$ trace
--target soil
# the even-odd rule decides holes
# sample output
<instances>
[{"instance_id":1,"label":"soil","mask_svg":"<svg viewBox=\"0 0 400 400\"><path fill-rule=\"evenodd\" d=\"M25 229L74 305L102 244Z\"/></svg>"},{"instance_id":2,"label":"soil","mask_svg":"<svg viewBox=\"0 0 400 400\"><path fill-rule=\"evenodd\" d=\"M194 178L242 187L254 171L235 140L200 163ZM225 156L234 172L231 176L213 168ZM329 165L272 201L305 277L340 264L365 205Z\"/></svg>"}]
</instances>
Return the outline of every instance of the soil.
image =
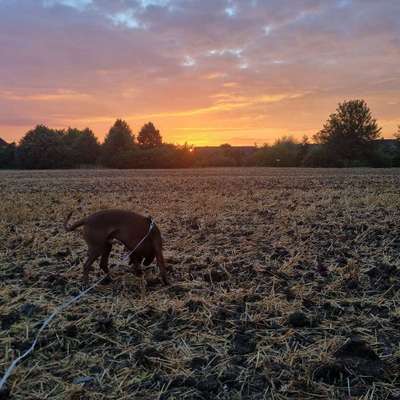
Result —
<instances>
[{"instance_id":1,"label":"soil","mask_svg":"<svg viewBox=\"0 0 400 400\"><path fill-rule=\"evenodd\" d=\"M400 315L398 306L400 285L400 174L398 170L346 169L306 169L223 168L201 170L115 171L111 170L47 171L0 171L0 375L20 352L29 347L41 323L55 308L80 291L82 286L82 265L86 256L86 247L79 231L68 233L63 230L63 219L73 209L73 221L104 208L124 208L152 216L162 232L166 262L173 268L170 287L163 287L155 264L144 268L144 281L120 261L124 248L115 243L110 259L111 280L104 281L85 297L59 315L43 333L36 349L12 374L0 398L25 399L218 399L398 399L400 395ZM103 275L96 264L90 276L91 282Z\"/></svg>"}]
</instances>

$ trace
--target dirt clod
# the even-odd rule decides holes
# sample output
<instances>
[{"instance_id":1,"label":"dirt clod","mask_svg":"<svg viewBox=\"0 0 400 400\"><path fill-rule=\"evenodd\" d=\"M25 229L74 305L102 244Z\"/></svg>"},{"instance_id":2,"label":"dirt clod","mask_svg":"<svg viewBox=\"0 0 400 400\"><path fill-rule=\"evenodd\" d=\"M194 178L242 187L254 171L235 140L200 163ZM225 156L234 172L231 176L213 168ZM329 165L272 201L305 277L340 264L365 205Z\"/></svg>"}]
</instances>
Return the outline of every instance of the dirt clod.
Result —
<instances>
[{"instance_id":1,"label":"dirt clod","mask_svg":"<svg viewBox=\"0 0 400 400\"><path fill-rule=\"evenodd\" d=\"M247 332L239 332L234 335L232 342L231 354L244 355L255 351L257 343L254 334Z\"/></svg>"},{"instance_id":2,"label":"dirt clod","mask_svg":"<svg viewBox=\"0 0 400 400\"><path fill-rule=\"evenodd\" d=\"M7 330L14 324L19 321L21 317L19 313L15 311L5 315L1 315L0 318L1 325L1 329L6 330Z\"/></svg>"},{"instance_id":3,"label":"dirt clod","mask_svg":"<svg viewBox=\"0 0 400 400\"><path fill-rule=\"evenodd\" d=\"M0 389L0 400L7 400L11 398L11 393L9 388L8 387L4 387Z\"/></svg>"},{"instance_id":4,"label":"dirt clod","mask_svg":"<svg viewBox=\"0 0 400 400\"><path fill-rule=\"evenodd\" d=\"M352 358L357 357L379 362L381 360L377 355L374 350L370 348L366 342L362 338L355 336L348 340L345 344L338 349L334 354L335 357L344 359L347 358Z\"/></svg>"},{"instance_id":5,"label":"dirt clod","mask_svg":"<svg viewBox=\"0 0 400 400\"><path fill-rule=\"evenodd\" d=\"M37 305L29 303L28 303L21 305L20 312L21 314L26 317L30 317L40 309Z\"/></svg>"},{"instance_id":6,"label":"dirt clod","mask_svg":"<svg viewBox=\"0 0 400 400\"><path fill-rule=\"evenodd\" d=\"M208 360L206 358L202 357L195 357L190 360L189 365L188 365L190 369L195 370L200 370L208 364Z\"/></svg>"},{"instance_id":7,"label":"dirt clod","mask_svg":"<svg viewBox=\"0 0 400 400\"><path fill-rule=\"evenodd\" d=\"M333 354L336 360L317 366L313 374L315 380L320 380L331 385L340 385L347 379L357 382L359 379L368 380L384 379L386 374L386 368L385 364L368 344L359 337L355 336L350 339Z\"/></svg>"},{"instance_id":8,"label":"dirt clod","mask_svg":"<svg viewBox=\"0 0 400 400\"><path fill-rule=\"evenodd\" d=\"M70 324L66 326L64 330L64 334L68 337L75 338L78 334L78 329L76 325L77 324Z\"/></svg>"},{"instance_id":9,"label":"dirt clod","mask_svg":"<svg viewBox=\"0 0 400 400\"><path fill-rule=\"evenodd\" d=\"M229 279L229 275L227 274L225 270L218 268L214 268L204 274L204 279L206 282L213 283L217 283L225 281Z\"/></svg>"},{"instance_id":10,"label":"dirt clod","mask_svg":"<svg viewBox=\"0 0 400 400\"><path fill-rule=\"evenodd\" d=\"M198 390L204 393L210 394L211 393L216 393L220 387L220 383L216 375L212 373L212 375L207 376L204 378L199 380L196 386Z\"/></svg>"},{"instance_id":11,"label":"dirt clod","mask_svg":"<svg viewBox=\"0 0 400 400\"><path fill-rule=\"evenodd\" d=\"M323 382L330 385L338 384L344 380L349 374L344 365L340 362L334 362L330 363L322 364L315 368L313 375L314 380Z\"/></svg>"},{"instance_id":12,"label":"dirt clod","mask_svg":"<svg viewBox=\"0 0 400 400\"><path fill-rule=\"evenodd\" d=\"M106 332L110 331L113 327L113 318L109 316L104 316L106 317L101 317L97 319L96 324L96 330L100 332Z\"/></svg>"},{"instance_id":13,"label":"dirt clod","mask_svg":"<svg viewBox=\"0 0 400 400\"><path fill-rule=\"evenodd\" d=\"M288 324L293 327L296 328L302 328L310 325L310 322L308 318L303 312L298 311L289 315L288 320Z\"/></svg>"},{"instance_id":14,"label":"dirt clod","mask_svg":"<svg viewBox=\"0 0 400 400\"><path fill-rule=\"evenodd\" d=\"M154 347L150 346L145 346L135 352L135 358L139 364L146 367L150 367L154 364L153 359L158 359L162 357L162 353Z\"/></svg>"},{"instance_id":15,"label":"dirt clod","mask_svg":"<svg viewBox=\"0 0 400 400\"><path fill-rule=\"evenodd\" d=\"M202 309L204 305L202 301L198 300L196 300L190 299L189 301L185 303L185 305L188 309L190 312L194 312L198 311Z\"/></svg>"}]
</instances>

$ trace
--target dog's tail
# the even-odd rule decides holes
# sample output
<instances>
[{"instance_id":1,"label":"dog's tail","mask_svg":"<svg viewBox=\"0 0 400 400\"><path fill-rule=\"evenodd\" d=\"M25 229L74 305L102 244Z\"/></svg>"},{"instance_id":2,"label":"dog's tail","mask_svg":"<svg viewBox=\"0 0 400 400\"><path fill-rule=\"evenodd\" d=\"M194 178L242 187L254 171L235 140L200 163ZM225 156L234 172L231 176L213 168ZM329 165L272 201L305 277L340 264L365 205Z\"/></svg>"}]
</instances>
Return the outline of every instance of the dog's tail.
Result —
<instances>
[{"instance_id":1,"label":"dog's tail","mask_svg":"<svg viewBox=\"0 0 400 400\"><path fill-rule=\"evenodd\" d=\"M71 225L68 225L68 223L73 213L72 210L67 216L64 222L64 227L67 232L69 232L73 231L77 228L84 225L86 222L86 218L80 220L76 222Z\"/></svg>"}]
</instances>

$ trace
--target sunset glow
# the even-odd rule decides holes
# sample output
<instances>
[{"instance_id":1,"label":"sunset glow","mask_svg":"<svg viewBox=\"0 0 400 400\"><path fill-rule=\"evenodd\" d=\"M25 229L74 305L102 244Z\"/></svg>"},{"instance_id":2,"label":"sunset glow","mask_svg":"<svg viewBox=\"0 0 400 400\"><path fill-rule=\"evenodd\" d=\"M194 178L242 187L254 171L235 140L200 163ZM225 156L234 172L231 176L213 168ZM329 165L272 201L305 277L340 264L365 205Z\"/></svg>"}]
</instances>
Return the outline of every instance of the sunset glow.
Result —
<instances>
[{"instance_id":1,"label":"sunset glow","mask_svg":"<svg viewBox=\"0 0 400 400\"><path fill-rule=\"evenodd\" d=\"M116 118L124 118L136 133L145 122L152 121L160 131L165 141L179 144L216 145L227 142L236 145L271 143L278 137L290 134L297 138L316 133L341 100L356 98L365 99L382 128L383 137L392 137L400 123L400 23L400 0L350 0L109 0L0 0L0 136L8 141L18 141L26 131L40 123L56 128L77 127L90 127L101 141Z\"/></svg>"}]
</instances>

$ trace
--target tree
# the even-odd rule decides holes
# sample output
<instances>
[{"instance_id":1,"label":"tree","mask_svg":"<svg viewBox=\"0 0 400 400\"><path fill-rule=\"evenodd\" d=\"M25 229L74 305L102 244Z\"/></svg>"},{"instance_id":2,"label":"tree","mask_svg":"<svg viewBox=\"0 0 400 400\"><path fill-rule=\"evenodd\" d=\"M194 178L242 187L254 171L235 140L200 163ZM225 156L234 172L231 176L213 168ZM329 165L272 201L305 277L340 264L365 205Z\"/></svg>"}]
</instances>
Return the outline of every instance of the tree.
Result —
<instances>
[{"instance_id":1,"label":"tree","mask_svg":"<svg viewBox=\"0 0 400 400\"><path fill-rule=\"evenodd\" d=\"M219 150L220 150L217 155L218 162L222 165L231 166L236 166L238 163L239 154L230 144L226 143L219 145Z\"/></svg>"},{"instance_id":2,"label":"tree","mask_svg":"<svg viewBox=\"0 0 400 400\"><path fill-rule=\"evenodd\" d=\"M9 144L2 139L0 137L0 168L14 168L15 166L15 154L16 148L15 143L13 143Z\"/></svg>"},{"instance_id":3,"label":"tree","mask_svg":"<svg viewBox=\"0 0 400 400\"><path fill-rule=\"evenodd\" d=\"M134 140L134 136L129 126L125 121L118 119L110 129L108 133L102 146L101 153L101 163L105 166L115 168L120 168L120 164L119 159L123 153L125 158L126 154L134 150L135 144Z\"/></svg>"},{"instance_id":4,"label":"tree","mask_svg":"<svg viewBox=\"0 0 400 400\"><path fill-rule=\"evenodd\" d=\"M332 158L332 154L328 153L326 146L319 144L311 145L306 155L302 161L302 165L308 167L332 167L337 166L337 162Z\"/></svg>"},{"instance_id":5,"label":"tree","mask_svg":"<svg viewBox=\"0 0 400 400\"><path fill-rule=\"evenodd\" d=\"M298 159L299 149L300 151L300 145L290 136L284 136L284 137L277 139L271 148L270 148L273 166L278 166L287 167L296 166Z\"/></svg>"},{"instance_id":6,"label":"tree","mask_svg":"<svg viewBox=\"0 0 400 400\"><path fill-rule=\"evenodd\" d=\"M297 166L299 166L304 165L304 161L306 158L310 150L310 145L309 141L308 136L304 135L299 145L299 149L297 157Z\"/></svg>"},{"instance_id":7,"label":"tree","mask_svg":"<svg viewBox=\"0 0 400 400\"><path fill-rule=\"evenodd\" d=\"M21 140L17 149L16 156L18 165L23 168L32 169L64 168L65 166L63 139L63 132L58 130L54 130L42 125L37 125L34 129L27 132Z\"/></svg>"},{"instance_id":8,"label":"tree","mask_svg":"<svg viewBox=\"0 0 400 400\"><path fill-rule=\"evenodd\" d=\"M335 156L338 162L343 162L347 166L356 161L366 161L374 149L374 140L379 139L381 128L378 127L376 120L372 117L371 112L367 104L364 100L350 100L339 104L335 113L331 114L328 120L321 131L314 135L314 140L318 143L326 145L329 153Z\"/></svg>"},{"instance_id":9,"label":"tree","mask_svg":"<svg viewBox=\"0 0 400 400\"><path fill-rule=\"evenodd\" d=\"M399 124L397 131L394 135L394 136L396 139L397 140L400 142L400 126Z\"/></svg>"},{"instance_id":10,"label":"tree","mask_svg":"<svg viewBox=\"0 0 400 400\"><path fill-rule=\"evenodd\" d=\"M138 135L138 144L144 148L151 148L160 146L162 143L162 138L160 134L159 130L156 129L152 122L149 122L143 126L140 131Z\"/></svg>"},{"instance_id":11,"label":"tree","mask_svg":"<svg viewBox=\"0 0 400 400\"><path fill-rule=\"evenodd\" d=\"M66 154L65 157L70 167L76 167L80 165L84 165L95 164L99 156L100 146L98 140L92 131L88 128L81 130L74 128L68 128L64 135L63 140Z\"/></svg>"},{"instance_id":12,"label":"tree","mask_svg":"<svg viewBox=\"0 0 400 400\"><path fill-rule=\"evenodd\" d=\"M396 139L395 154L393 160L392 166L399 167L400 167L400 126L399 124L397 131L394 135L395 139Z\"/></svg>"}]
</instances>

